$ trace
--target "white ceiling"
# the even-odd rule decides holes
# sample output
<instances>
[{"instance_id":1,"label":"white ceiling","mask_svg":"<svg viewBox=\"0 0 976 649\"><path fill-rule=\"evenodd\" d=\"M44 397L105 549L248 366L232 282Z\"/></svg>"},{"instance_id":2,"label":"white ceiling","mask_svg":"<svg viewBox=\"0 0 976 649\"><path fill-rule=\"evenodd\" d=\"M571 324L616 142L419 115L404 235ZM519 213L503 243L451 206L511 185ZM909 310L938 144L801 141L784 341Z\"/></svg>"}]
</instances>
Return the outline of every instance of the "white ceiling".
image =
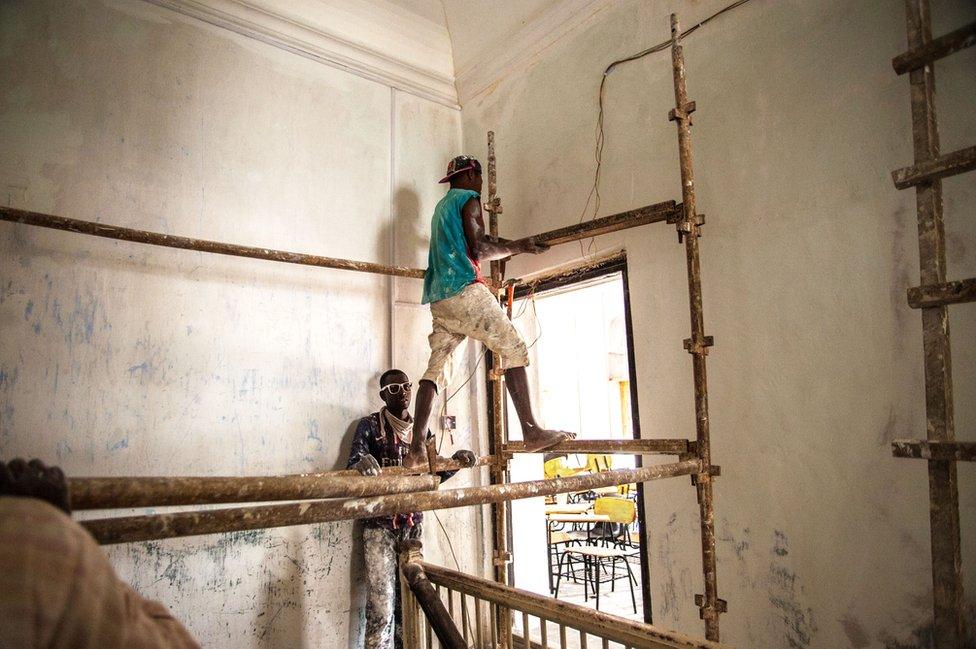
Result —
<instances>
[{"instance_id":1,"label":"white ceiling","mask_svg":"<svg viewBox=\"0 0 976 649\"><path fill-rule=\"evenodd\" d=\"M570 4L565 0L442 0L453 49L455 76L460 76L500 44L512 41L514 36L529 23L561 5Z\"/></svg>"}]
</instances>

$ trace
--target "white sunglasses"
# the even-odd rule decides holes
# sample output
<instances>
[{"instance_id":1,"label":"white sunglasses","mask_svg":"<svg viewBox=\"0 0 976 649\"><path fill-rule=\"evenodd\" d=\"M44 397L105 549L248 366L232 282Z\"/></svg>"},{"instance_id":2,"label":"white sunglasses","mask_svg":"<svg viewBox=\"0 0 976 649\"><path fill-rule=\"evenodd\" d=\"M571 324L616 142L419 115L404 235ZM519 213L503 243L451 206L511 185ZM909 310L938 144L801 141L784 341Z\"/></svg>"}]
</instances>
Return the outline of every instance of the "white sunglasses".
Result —
<instances>
[{"instance_id":1,"label":"white sunglasses","mask_svg":"<svg viewBox=\"0 0 976 649\"><path fill-rule=\"evenodd\" d=\"M391 395L395 395L399 394L403 391L409 390L412 386L412 382L406 382L404 383L392 383L381 387L380 392L387 390L389 391Z\"/></svg>"}]
</instances>

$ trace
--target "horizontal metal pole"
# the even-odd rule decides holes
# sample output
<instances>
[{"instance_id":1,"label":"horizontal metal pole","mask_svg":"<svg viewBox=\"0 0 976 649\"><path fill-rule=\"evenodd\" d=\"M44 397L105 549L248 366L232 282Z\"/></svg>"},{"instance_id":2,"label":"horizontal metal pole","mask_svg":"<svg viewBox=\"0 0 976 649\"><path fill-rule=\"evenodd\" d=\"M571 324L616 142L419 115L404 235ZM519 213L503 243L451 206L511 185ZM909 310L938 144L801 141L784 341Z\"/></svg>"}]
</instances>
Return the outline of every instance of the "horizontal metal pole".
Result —
<instances>
[{"instance_id":1,"label":"horizontal metal pole","mask_svg":"<svg viewBox=\"0 0 976 649\"><path fill-rule=\"evenodd\" d=\"M971 146L918 164L893 171L892 176L896 188L905 189L917 185L976 169L976 146Z\"/></svg>"},{"instance_id":2,"label":"horizontal metal pole","mask_svg":"<svg viewBox=\"0 0 976 649\"><path fill-rule=\"evenodd\" d=\"M421 566L431 583L516 611L521 611L533 616L587 633L629 647L641 649L718 649L729 646L695 638L560 600L505 585L432 564L423 562Z\"/></svg>"},{"instance_id":3,"label":"horizontal metal pole","mask_svg":"<svg viewBox=\"0 0 976 649\"><path fill-rule=\"evenodd\" d=\"M896 73L900 75L923 67L927 64L973 45L976 44L976 21L942 36L932 40L920 47L910 50L899 55L892 60L892 64Z\"/></svg>"},{"instance_id":4,"label":"horizontal metal pole","mask_svg":"<svg viewBox=\"0 0 976 649\"><path fill-rule=\"evenodd\" d=\"M334 473L256 477L97 477L68 479L72 510L172 506L229 503L360 497L434 490L440 485L440 478L432 475L394 475L380 476L338 475Z\"/></svg>"},{"instance_id":5,"label":"horizontal metal pole","mask_svg":"<svg viewBox=\"0 0 976 649\"><path fill-rule=\"evenodd\" d=\"M113 239L165 247L319 267L412 278L422 279L425 273L424 269L418 269L343 259L226 243L159 233L15 209L7 207L0 207L0 220Z\"/></svg>"},{"instance_id":6,"label":"horizontal metal pole","mask_svg":"<svg viewBox=\"0 0 976 649\"><path fill-rule=\"evenodd\" d=\"M541 453L586 453L609 454L654 454L681 455L689 452L689 440L685 439L611 439L605 440L577 439L560 443L543 451L535 451ZM503 447L506 452L519 453L526 453L524 442L512 440Z\"/></svg>"},{"instance_id":7,"label":"horizontal metal pole","mask_svg":"<svg viewBox=\"0 0 976 649\"><path fill-rule=\"evenodd\" d=\"M662 222L681 214L681 207L672 200L635 209L601 218L583 222L535 235L531 238L538 243L544 243L551 246L585 239L621 230L640 226L651 223Z\"/></svg>"},{"instance_id":8,"label":"horizontal metal pole","mask_svg":"<svg viewBox=\"0 0 976 649\"><path fill-rule=\"evenodd\" d=\"M402 467L381 468L380 476L362 476L357 470L342 470L309 474L256 477L88 477L68 479L71 504L73 510L167 506L310 499L359 497L431 490L436 489L440 480L429 475L426 469L406 469ZM457 471L465 468L457 460L447 459L435 466L436 472ZM478 457L474 466L487 466L495 462L495 456Z\"/></svg>"},{"instance_id":9,"label":"horizontal metal pole","mask_svg":"<svg viewBox=\"0 0 976 649\"><path fill-rule=\"evenodd\" d=\"M571 477L414 493L328 501L312 501L296 503L88 520L81 522L100 543L107 544L141 541L204 534L379 517L406 512L434 510L522 499L699 473L702 466L697 459L682 462L632 469L623 469Z\"/></svg>"},{"instance_id":10,"label":"horizontal metal pole","mask_svg":"<svg viewBox=\"0 0 976 649\"><path fill-rule=\"evenodd\" d=\"M960 280L937 284L909 288L907 292L909 305L913 308L925 308L976 301L976 277L968 279Z\"/></svg>"},{"instance_id":11,"label":"horizontal metal pole","mask_svg":"<svg viewBox=\"0 0 976 649\"><path fill-rule=\"evenodd\" d=\"M576 261L529 274L509 281L514 284L517 289L523 287L536 287L542 284L566 282L571 282L592 272L603 267L607 267L626 260L626 252L622 250L616 250L603 254L598 254L581 261Z\"/></svg>"},{"instance_id":12,"label":"horizontal metal pole","mask_svg":"<svg viewBox=\"0 0 976 649\"><path fill-rule=\"evenodd\" d=\"M976 442L945 441L939 440L896 440L891 443L894 457L949 461L976 461Z\"/></svg>"}]
</instances>

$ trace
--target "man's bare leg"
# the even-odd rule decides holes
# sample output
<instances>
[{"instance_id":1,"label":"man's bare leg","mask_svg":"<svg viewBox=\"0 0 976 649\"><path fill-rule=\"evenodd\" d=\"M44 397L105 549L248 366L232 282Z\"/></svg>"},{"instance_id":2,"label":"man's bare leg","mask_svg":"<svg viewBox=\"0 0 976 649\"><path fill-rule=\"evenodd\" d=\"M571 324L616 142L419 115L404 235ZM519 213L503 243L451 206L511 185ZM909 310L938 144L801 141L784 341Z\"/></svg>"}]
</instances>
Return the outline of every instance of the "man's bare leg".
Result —
<instances>
[{"instance_id":1,"label":"man's bare leg","mask_svg":"<svg viewBox=\"0 0 976 649\"><path fill-rule=\"evenodd\" d=\"M419 383L416 396L413 428L410 449L407 455L403 459L403 466L408 469L425 470L432 464L428 459L426 444L426 437L433 401L437 393L436 384L423 378ZM433 465L444 459L438 456L433 459Z\"/></svg>"},{"instance_id":2,"label":"man's bare leg","mask_svg":"<svg viewBox=\"0 0 976 649\"><path fill-rule=\"evenodd\" d=\"M536 452L553 446L561 442L575 438L575 434L562 431L550 430L542 428L535 419L532 409L526 370L523 366L505 370L506 383L522 427L525 450L529 452Z\"/></svg>"}]
</instances>

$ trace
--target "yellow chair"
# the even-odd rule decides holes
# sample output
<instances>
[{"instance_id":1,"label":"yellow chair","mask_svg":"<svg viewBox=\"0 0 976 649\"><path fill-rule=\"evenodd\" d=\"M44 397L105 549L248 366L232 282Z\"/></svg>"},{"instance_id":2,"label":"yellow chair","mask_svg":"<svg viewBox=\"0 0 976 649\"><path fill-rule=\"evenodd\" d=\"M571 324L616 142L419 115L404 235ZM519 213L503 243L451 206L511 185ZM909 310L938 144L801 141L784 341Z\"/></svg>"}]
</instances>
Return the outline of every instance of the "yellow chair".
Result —
<instances>
[{"instance_id":1,"label":"yellow chair","mask_svg":"<svg viewBox=\"0 0 976 649\"><path fill-rule=\"evenodd\" d=\"M565 457L558 457L544 462L544 475L545 479L551 479L559 477L569 477L588 470L584 468L574 468L566 465Z\"/></svg>"},{"instance_id":2,"label":"yellow chair","mask_svg":"<svg viewBox=\"0 0 976 649\"><path fill-rule=\"evenodd\" d=\"M592 473L597 473L612 470L612 455L606 454L587 454L587 469Z\"/></svg>"},{"instance_id":3,"label":"yellow chair","mask_svg":"<svg viewBox=\"0 0 976 649\"><path fill-rule=\"evenodd\" d=\"M637 487L636 483L629 483L631 484L618 485L617 489L620 496L625 497L629 497L631 493L637 494Z\"/></svg>"},{"instance_id":4,"label":"yellow chair","mask_svg":"<svg viewBox=\"0 0 976 649\"><path fill-rule=\"evenodd\" d=\"M611 522L627 525L632 524L636 519L636 505L632 500L624 498L608 497L602 497L595 500L594 505L594 513L598 515L604 515L608 516Z\"/></svg>"}]
</instances>

